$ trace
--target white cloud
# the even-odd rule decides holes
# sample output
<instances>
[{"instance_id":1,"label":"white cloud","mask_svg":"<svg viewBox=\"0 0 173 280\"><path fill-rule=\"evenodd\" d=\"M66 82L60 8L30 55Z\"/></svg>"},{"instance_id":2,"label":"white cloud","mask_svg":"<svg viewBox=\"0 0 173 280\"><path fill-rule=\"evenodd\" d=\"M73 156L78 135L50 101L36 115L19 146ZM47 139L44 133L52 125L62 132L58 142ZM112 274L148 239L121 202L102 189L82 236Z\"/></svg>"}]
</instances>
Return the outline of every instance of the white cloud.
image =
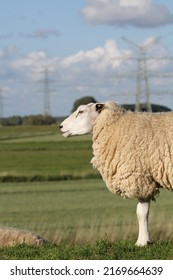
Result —
<instances>
[{"instance_id":1,"label":"white cloud","mask_svg":"<svg viewBox=\"0 0 173 280\"><path fill-rule=\"evenodd\" d=\"M21 79L27 79L27 81L39 81L44 79L44 71L46 67L49 71L50 78L65 87L74 88L74 87L81 92L87 85L87 87L93 83L98 85L98 88L102 86L103 82L112 80L114 85L118 82L118 76L122 82L122 76L136 77L137 65L137 60L140 56L140 51L138 52L134 49L125 50L119 48L114 40L107 40L103 45L86 51L82 50L70 56L64 57L66 58L56 56L50 57L45 51L32 52L23 58L15 59L11 64L11 71ZM164 57L168 57L169 55L166 48L164 46L156 37L149 37L139 44L139 49L146 52L147 65L149 73L153 71L167 71L170 67L171 61L161 58ZM151 73L152 76L155 73ZM124 81L127 78L123 78Z\"/></svg>"},{"instance_id":2,"label":"white cloud","mask_svg":"<svg viewBox=\"0 0 173 280\"><path fill-rule=\"evenodd\" d=\"M40 80L41 75L43 75L44 70L46 67L51 71L56 71L55 65L58 65L58 58L56 57L51 58L43 51L39 51L37 52L33 52L29 53L26 57L20 58L16 60L14 60L11 64L12 69L16 70L22 75L24 75L29 79L33 81L37 81Z\"/></svg>"},{"instance_id":3,"label":"white cloud","mask_svg":"<svg viewBox=\"0 0 173 280\"><path fill-rule=\"evenodd\" d=\"M166 7L160 4L156 4L153 0L88 0L86 7L82 9L82 14L87 21L100 24L101 23L113 25L125 26L130 25L132 26L145 28L148 27L155 27L164 25L169 24L173 24L173 16Z\"/></svg>"},{"instance_id":4,"label":"white cloud","mask_svg":"<svg viewBox=\"0 0 173 280\"><path fill-rule=\"evenodd\" d=\"M83 63L83 67L84 67L97 73L105 73L109 68L113 69L119 66L122 62L119 58L122 58L123 54L119 49L117 46L116 42L113 40L109 40L107 41L106 41L103 47L99 47L92 49L94 50L82 51L82 50L75 54L66 58L61 62L61 66L65 68L69 67L73 67L78 64L79 65ZM124 55L128 55L130 53L126 51L125 53L124 51ZM83 70L79 68L81 72Z\"/></svg>"},{"instance_id":5,"label":"white cloud","mask_svg":"<svg viewBox=\"0 0 173 280\"><path fill-rule=\"evenodd\" d=\"M49 71L50 76L54 76L53 79L57 80L58 83L67 86L75 87L81 92L87 86L94 82L99 88L104 81L109 80L112 76L113 84L116 84L118 79L114 78L117 76L132 75L133 72L135 78L137 67L137 55L136 51L119 49L119 48L114 40L107 40L104 45L86 51L82 50L70 56L63 58L55 56L50 58L47 53L43 51L29 53L27 56L13 61L11 64L12 69L17 73L32 81L38 81L44 78L44 70L46 67ZM166 56L166 50L162 44L154 43L158 41L156 37L148 37L139 45L139 49L146 50L148 56L154 58L147 61L149 71L163 69L167 64L167 62L161 60L157 61L154 57Z\"/></svg>"},{"instance_id":6,"label":"white cloud","mask_svg":"<svg viewBox=\"0 0 173 280\"><path fill-rule=\"evenodd\" d=\"M86 51L82 50L68 57L62 58L56 56L52 57L49 57L46 52L42 51L36 52L31 52L26 56L13 61L11 65L13 69L18 71L23 77L24 73L28 80L37 81L43 78L43 72L46 66L49 69L50 73L58 73L58 79L60 83L73 83L81 86L81 82L87 84L88 80L92 80L104 75L108 75L108 73L114 69L118 68L122 63L121 59L123 55L123 51L120 51L115 41L113 40L107 40L103 46L99 46L95 48ZM124 51L124 55L127 55L131 52L127 51Z\"/></svg>"},{"instance_id":7,"label":"white cloud","mask_svg":"<svg viewBox=\"0 0 173 280\"><path fill-rule=\"evenodd\" d=\"M26 57L16 60L13 64L13 66L17 69L24 67L33 67L37 69L37 68L40 64L41 63L46 62L47 57L45 52L44 51L41 51L37 52L33 52L29 53Z\"/></svg>"}]
</instances>

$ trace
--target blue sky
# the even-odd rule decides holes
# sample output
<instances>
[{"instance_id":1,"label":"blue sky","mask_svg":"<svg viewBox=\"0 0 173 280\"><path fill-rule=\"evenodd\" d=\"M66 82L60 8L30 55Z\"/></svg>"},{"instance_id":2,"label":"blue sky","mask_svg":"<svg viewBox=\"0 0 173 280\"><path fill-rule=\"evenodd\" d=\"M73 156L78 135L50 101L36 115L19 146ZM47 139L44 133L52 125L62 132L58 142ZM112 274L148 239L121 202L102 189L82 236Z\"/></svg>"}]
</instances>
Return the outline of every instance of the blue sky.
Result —
<instances>
[{"instance_id":1,"label":"blue sky","mask_svg":"<svg viewBox=\"0 0 173 280\"><path fill-rule=\"evenodd\" d=\"M36 114L43 114L45 110L44 97L44 81L47 74L49 83L50 105L49 109L52 115L60 116L69 114L75 100L86 95L91 95L99 101L115 100L121 103L135 103L137 59L141 58L141 51L145 52L147 59L147 68L149 80L151 102L169 106L173 109L173 73L172 61L173 53L173 0L167 0L70 0L32 0L28 1L18 0L7 0L1 2L0 18L0 115L6 116ZM145 83L141 79L141 101L145 101ZM138 52L133 43L139 47Z\"/></svg>"}]
</instances>

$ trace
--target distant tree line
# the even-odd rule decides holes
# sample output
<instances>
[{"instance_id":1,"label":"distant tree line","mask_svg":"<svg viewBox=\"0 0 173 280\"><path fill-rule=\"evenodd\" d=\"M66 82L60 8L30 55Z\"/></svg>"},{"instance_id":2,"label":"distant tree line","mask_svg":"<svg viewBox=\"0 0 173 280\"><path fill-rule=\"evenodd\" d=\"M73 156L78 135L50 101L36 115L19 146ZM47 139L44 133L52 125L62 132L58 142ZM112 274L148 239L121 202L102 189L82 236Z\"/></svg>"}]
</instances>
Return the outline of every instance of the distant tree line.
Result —
<instances>
[{"instance_id":1,"label":"distant tree line","mask_svg":"<svg viewBox=\"0 0 173 280\"><path fill-rule=\"evenodd\" d=\"M153 113L160 112L166 112L171 111L171 109L165 106L156 104L151 104L152 111ZM123 104L122 107L126 109L126 110L135 111L135 104ZM140 109L142 112L146 112L147 110L147 105L145 104L140 104Z\"/></svg>"},{"instance_id":2,"label":"distant tree line","mask_svg":"<svg viewBox=\"0 0 173 280\"><path fill-rule=\"evenodd\" d=\"M49 125L53 124L57 122L57 118L51 116L37 115L29 115L27 116L14 116L0 119L0 122L1 126L10 126L27 125Z\"/></svg>"},{"instance_id":3,"label":"distant tree line","mask_svg":"<svg viewBox=\"0 0 173 280\"><path fill-rule=\"evenodd\" d=\"M91 96L86 96L84 97L83 97L79 99L78 99L74 102L73 107L71 112L74 112L80 105L84 105L90 103L95 103L97 102L96 99Z\"/></svg>"},{"instance_id":4,"label":"distant tree line","mask_svg":"<svg viewBox=\"0 0 173 280\"><path fill-rule=\"evenodd\" d=\"M55 123L60 122L65 118L63 117L56 117L40 115L31 115L27 116L14 116L0 119L0 125L3 126L8 126L27 125L50 125ZM73 105L71 112L73 112L81 105L87 104L92 102L94 103L99 102L96 99L91 96L85 96L81 98L76 100ZM152 110L152 112L162 112L171 111L168 107L160 105L155 104L151 104ZM125 105L120 105L127 110L135 111L135 104L123 104ZM147 111L146 104L140 104L141 111Z\"/></svg>"},{"instance_id":5,"label":"distant tree line","mask_svg":"<svg viewBox=\"0 0 173 280\"><path fill-rule=\"evenodd\" d=\"M100 102L91 96L86 96L76 100L73 105L72 112L73 112L81 105L87 104L92 102L93 103ZM168 107L156 104L151 104L152 112L164 112L171 111ZM121 106L127 110L134 111L135 111L135 104L122 104ZM147 111L147 106L144 102L143 104L140 104L140 110L143 112Z\"/></svg>"}]
</instances>

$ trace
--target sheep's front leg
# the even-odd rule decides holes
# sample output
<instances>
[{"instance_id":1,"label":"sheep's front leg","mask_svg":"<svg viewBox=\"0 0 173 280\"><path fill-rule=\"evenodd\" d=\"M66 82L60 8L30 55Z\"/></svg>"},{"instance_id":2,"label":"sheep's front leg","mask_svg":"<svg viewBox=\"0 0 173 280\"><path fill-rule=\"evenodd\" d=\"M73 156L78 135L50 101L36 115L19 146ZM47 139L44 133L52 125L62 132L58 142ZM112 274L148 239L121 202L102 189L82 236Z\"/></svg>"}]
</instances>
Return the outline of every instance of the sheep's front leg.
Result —
<instances>
[{"instance_id":1,"label":"sheep's front leg","mask_svg":"<svg viewBox=\"0 0 173 280\"><path fill-rule=\"evenodd\" d=\"M144 246L150 243L151 243L149 236L148 227L148 217L149 213L150 201L146 202L139 200L138 204L137 205L137 210L136 210L139 226L139 232L138 239L136 243L137 246Z\"/></svg>"}]
</instances>

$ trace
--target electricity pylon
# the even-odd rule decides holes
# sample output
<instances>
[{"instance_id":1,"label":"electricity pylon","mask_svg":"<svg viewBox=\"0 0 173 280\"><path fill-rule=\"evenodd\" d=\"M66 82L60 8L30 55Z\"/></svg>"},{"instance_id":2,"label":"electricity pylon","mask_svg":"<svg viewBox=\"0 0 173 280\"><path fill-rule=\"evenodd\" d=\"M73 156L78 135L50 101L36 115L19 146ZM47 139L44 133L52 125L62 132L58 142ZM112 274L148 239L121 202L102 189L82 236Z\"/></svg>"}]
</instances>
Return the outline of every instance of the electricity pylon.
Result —
<instances>
[{"instance_id":1,"label":"electricity pylon","mask_svg":"<svg viewBox=\"0 0 173 280\"><path fill-rule=\"evenodd\" d=\"M0 88L0 119L4 118L3 117L3 99L2 92L2 88Z\"/></svg>"},{"instance_id":2,"label":"electricity pylon","mask_svg":"<svg viewBox=\"0 0 173 280\"><path fill-rule=\"evenodd\" d=\"M49 71L47 67L45 67L44 72L44 82L43 80L44 84L44 114L45 116L50 115L51 115L50 99L50 93L49 82L50 84L49 75Z\"/></svg>"},{"instance_id":3,"label":"electricity pylon","mask_svg":"<svg viewBox=\"0 0 173 280\"><path fill-rule=\"evenodd\" d=\"M149 83L147 66L146 59L146 47L141 47L135 44L135 43L124 37L123 38L132 48L136 50L138 55L137 58L137 66L136 85L136 100L135 109L136 111L140 111L141 107L140 109L141 100L142 90L143 83L145 88L144 93L145 91L146 105L147 111L151 112L152 110L150 99L150 88ZM151 46L146 46L149 47Z\"/></svg>"},{"instance_id":4,"label":"electricity pylon","mask_svg":"<svg viewBox=\"0 0 173 280\"><path fill-rule=\"evenodd\" d=\"M44 76L43 80L39 81L39 82L43 83L44 89L43 87L43 92L44 96L43 97L44 116L49 116L51 115L51 111L50 96L50 91L51 93L52 89L50 89L50 83L55 82L52 80L50 80L49 75L50 71L47 66L44 66L44 70L40 72L44 74Z\"/></svg>"}]
</instances>

